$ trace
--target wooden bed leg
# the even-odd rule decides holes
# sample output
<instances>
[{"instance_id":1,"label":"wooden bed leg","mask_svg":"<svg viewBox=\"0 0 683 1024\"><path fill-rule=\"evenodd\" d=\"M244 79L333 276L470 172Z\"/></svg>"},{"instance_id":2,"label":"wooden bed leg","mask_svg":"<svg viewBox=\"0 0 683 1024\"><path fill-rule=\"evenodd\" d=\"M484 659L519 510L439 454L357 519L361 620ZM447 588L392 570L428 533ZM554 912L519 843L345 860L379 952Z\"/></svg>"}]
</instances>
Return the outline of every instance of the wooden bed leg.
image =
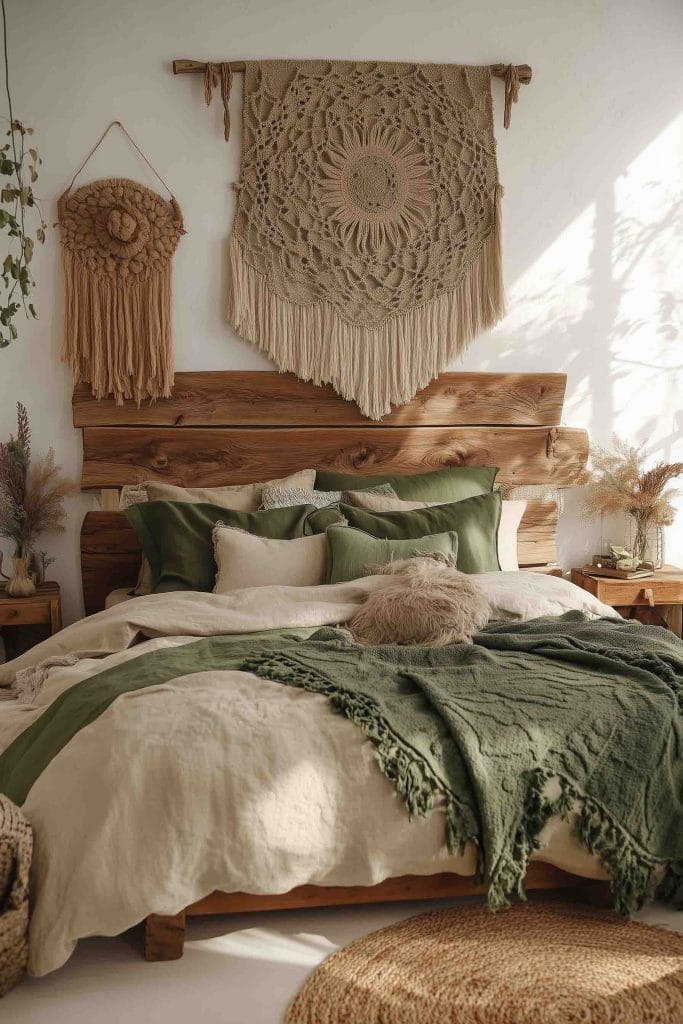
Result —
<instances>
[{"instance_id":1,"label":"wooden bed leg","mask_svg":"<svg viewBox=\"0 0 683 1024\"><path fill-rule=\"evenodd\" d=\"M150 915L146 918L145 927L145 959L152 962L176 960L182 957L184 941L186 918L186 912L184 910L175 916Z\"/></svg>"}]
</instances>

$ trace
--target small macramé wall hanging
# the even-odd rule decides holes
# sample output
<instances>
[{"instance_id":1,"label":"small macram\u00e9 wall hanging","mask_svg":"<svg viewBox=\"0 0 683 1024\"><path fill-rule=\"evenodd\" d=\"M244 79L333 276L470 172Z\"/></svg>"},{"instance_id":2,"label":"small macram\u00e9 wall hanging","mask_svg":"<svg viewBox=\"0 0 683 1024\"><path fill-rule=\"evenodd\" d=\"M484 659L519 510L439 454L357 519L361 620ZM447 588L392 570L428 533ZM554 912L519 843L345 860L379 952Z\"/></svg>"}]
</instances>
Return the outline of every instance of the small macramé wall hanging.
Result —
<instances>
[{"instance_id":1,"label":"small macram\u00e9 wall hanging","mask_svg":"<svg viewBox=\"0 0 683 1024\"><path fill-rule=\"evenodd\" d=\"M236 211L230 243L230 321L238 333L269 354L279 368L319 384L328 382L345 398L355 401L366 416L376 420L408 401L452 362L477 334L497 323L504 311L501 248L500 198L491 97L491 74L506 78L506 125L521 82L531 80L530 68L368 62L275 60L245 63L242 159ZM228 105L233 65L175 61L175 72L204 70L206 102L219 85L225 111L225 137L230 133Z\"/></svg>"},{"instance_id":2,"label":"small macram\u00e9 wall hanging","mask_svg":"<svg viewBox=\"0 0 683 1024\"><path fill-rule=\"evenodd\" d=\"M87 381L97 399L112 395L119 405L126 399L142 400L171 396L174 371L171 304L173 254L184 231L181 210L171 191L118 120L111 123L80 166L58 204L65 283L65 319L62 358L69 366L76 382ZM102 179L70 192L79 173L114 125L119 127L168 192L169 201L143 185L128 179Z\"/></svg>"}]
</instances>

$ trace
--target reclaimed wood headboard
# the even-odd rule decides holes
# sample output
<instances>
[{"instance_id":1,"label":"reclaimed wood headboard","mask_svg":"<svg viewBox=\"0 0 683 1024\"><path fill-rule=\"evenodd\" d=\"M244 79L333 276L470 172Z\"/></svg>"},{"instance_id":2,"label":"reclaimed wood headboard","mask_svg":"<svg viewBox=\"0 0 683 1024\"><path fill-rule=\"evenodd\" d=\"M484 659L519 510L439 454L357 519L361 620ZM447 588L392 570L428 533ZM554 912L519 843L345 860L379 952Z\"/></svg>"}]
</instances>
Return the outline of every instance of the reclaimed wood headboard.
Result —
<instances>
[{"instance_id":1,"label":"reclaimed wood headboard","mask_svg":"<svg viewBox=\"0 0 683 1024\"><path fill-rule=\"evenodd\" d=\"M422 472L449 465L490 464L501 466L498 481L504 484L546 484L553 487L572 486L582 477L589 451L586 431L560 426L566 381L565 374L444 373L411 401L379 422L369 421L329 387L317 387L287 374L263 371L206 371L176 373L173 398L138 407L132 401L117 407L112 400L94 400L87 385L78 386L73 393L73 426L83 429L82 488L100 491L102 511L86 514L81 535L81 564L86 613L100 610L109 591L134 585L141 557L140 545L117 504L121 486L153 478L187 486L213 486L279 477L304 467L331 468L368 474ZM555 502L530 502L520 527L518 551L521 567L544 566L556 559L555 536L558 514Z\"/></svg>"}]
</instances>

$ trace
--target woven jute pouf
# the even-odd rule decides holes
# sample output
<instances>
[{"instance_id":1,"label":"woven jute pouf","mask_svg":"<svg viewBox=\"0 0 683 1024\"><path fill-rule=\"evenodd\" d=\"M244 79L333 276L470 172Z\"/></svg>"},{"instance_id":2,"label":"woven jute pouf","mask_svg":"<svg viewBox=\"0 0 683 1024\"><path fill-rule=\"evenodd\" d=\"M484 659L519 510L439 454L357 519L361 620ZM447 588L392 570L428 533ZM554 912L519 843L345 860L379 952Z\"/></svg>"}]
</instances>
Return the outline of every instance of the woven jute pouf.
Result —
<instances>
[{"instance_id":1,"label":"woven jute pouf","mask_svg":"<svg viewBox=\"0 0 683 1024\"><path fill-rule=\"evenodd\" d=\"M29 872L32 854L32 832L28 822L20 810L5 796L0 794L0 995L3 995L16 985L25 969L28 960L29 884Z\"/></svg>"},{"instance_id":2,"label":"woven jute pouf","mask_svg":"<svg viewBox=\"0 0 683 1024\"><path fill-rule=\"evenodd\" d=\"M285 1024L486 1024L681 1024L683 1020L683 936L658 928L624 920L612 912L565 904L523 904L494 914L483 906L448 909L414 917L361 938L325 961L305 984L288 1011Z\"/></svg>"}]
</instances>

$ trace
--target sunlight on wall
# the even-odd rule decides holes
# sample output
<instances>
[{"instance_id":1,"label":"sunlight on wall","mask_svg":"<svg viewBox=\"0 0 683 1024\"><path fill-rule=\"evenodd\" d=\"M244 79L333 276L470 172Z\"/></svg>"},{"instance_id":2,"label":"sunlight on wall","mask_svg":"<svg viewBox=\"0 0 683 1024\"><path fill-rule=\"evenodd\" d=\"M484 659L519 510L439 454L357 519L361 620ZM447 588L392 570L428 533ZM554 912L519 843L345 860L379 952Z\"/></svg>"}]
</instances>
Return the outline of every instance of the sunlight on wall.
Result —
<instances>
[{"instance_id":1,"label":"sunlight on wall","mask_svg":"<svg viewBox=\"0 0 683 1024\"><path fill-rule=\"evenodd\" d=\"M494 332L501 358L523 348L540 369L550 366L569 375L563 419L567 425L586 427L594 443L609 444L613 432L635 443L645 442L651 459L683 460L683 288L680 269L683 263L683 116L679 116L655 137L612 183L605 183L594 199L508 289L508 314ZM680 521L666 533L666 556L669 561L683 561L683 528ZM562 561L570 561L569 549L576 546L568 531L560 529L560 544ZM597 541L595 524L586 524L585 555ZM577 514L579 494L570 494L567 503L568 519ZM625 526L615 524L611 529L626 536Z\"/></svg>"},{"instance_id":2,"label":"sunlight on wall","mask_svg":"<svg viewBox=\"0 0 683 1024\"><path fill-rule=\"evenodd\" d=\"M653 444L653 453L662 458L672 458L674 444L681 446L681 403L683 380L683 289L681 274L683 249L683 116L679 116L631 164L624 175L615 182L615 217L613 251L613 276L619 287L619 302L611 342L616 431ZM674 416L661 416L661 409L674 409Z\"/></svg>"},{"instance_id":3,"label":"sunlight on wall","mask_svg":"<svg viewBox=\"0 0 683 1024\"><path fill-rule=\"evenodd\" d=\"M592 204L576 218L507 290L507 305L509 312L491 334L504 343L499 355L506 356L505 343L509 338L511 354L540 342L545 349L551 336L558 346L553 351L554 358L563 359L562 350L572 327L583 319L589 302L590 258L595 222L595 208ZM556 365L552 369L561 370L564 366Z\"/></svg>"},{"instance_id":4,"label":"sunlight on wall","mask_svg":"<svg viewBox=\"0 0 683 1024\"><path fill-rule=\"evenodd\" d=\"M662 131L615 182L615 219L613 253L613 273L619 289L618 309L610 341L615 430L622 435L646 443L652 459L683 460L683 284L681 273L683 262L683 114ZM665 558L680 565L683 560L683 528L680 511L677 524L665 531Z\"/></svg>"}]
</instances>

